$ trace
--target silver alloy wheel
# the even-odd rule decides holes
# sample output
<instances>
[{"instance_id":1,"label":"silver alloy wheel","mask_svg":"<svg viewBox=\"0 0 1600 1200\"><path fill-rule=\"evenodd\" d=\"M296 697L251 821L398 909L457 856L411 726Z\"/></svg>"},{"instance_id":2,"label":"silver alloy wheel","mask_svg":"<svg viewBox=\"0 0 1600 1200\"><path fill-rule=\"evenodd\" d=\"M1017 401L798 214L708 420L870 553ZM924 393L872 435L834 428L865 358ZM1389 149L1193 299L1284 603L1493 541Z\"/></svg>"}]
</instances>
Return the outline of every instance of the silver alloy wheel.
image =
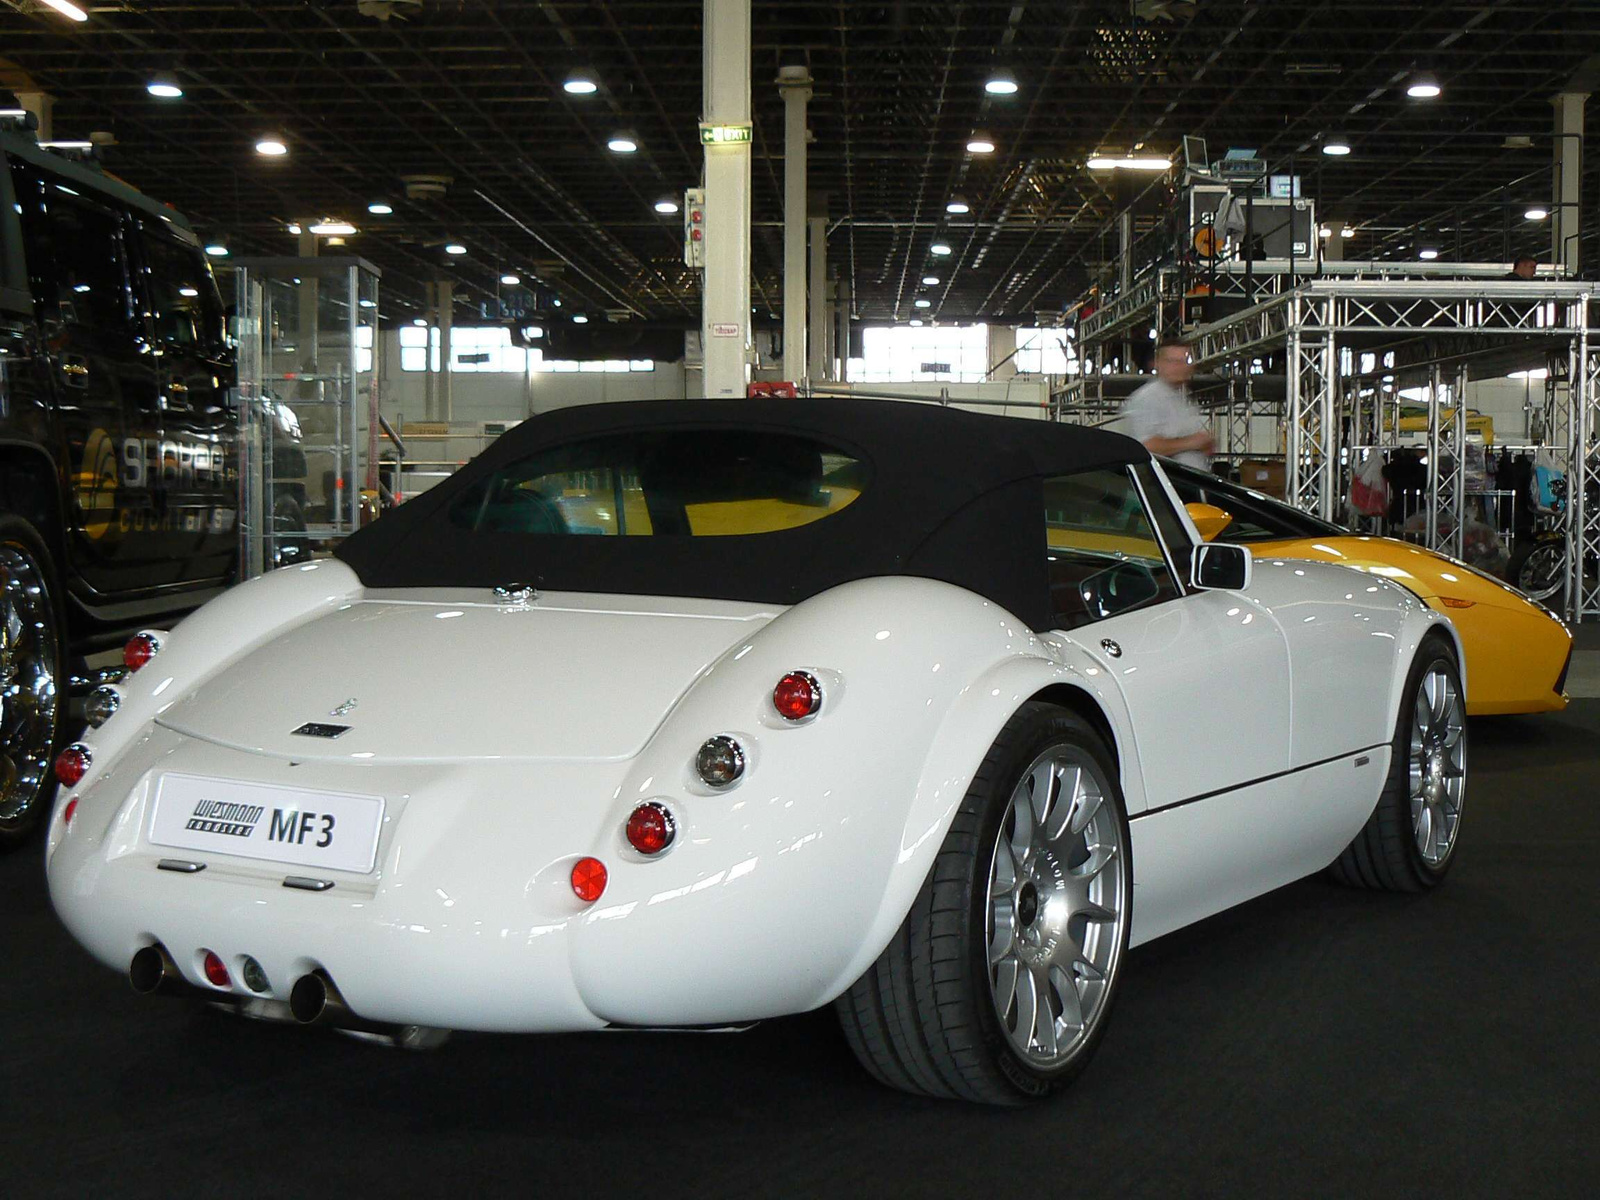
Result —
<instances>
[{"instance_id":1,"label":"silver alloy wheel","mask_svg":"<svg viewBox=\"0 0 1600 1200\"><path fill-rule=\"evenodd\" d=\"M1566 557L1564 545L1555 541L1536 546L1523 562L1518 574L1518 588L1531 598L1537 600L1547 600L1561 592L1565 585L1565 563Z\"/></svg>"},{"instance_id":2,"label":"silver alloy wheel","mask_svg":"<svg viewBox=\"0 0 1600 1200\"><path fill-rule=\"evenodd\" d=\"M1461 692L1442 666L1434 665L1420 680L1414 703L1414 715L1409 754L1409 794L1414 837L1418 851L1429 866L1438 867L1450 857L1458 831L1465 788L1466 759L1465 714Z\"/></svg>"},{"instance_id":3,"label":"silver alloy wheel","mask_svg":"<svg viewBox=\"0 0 1600 1200\"><path fill-rule=\"evenodd\" d=\"M1088 1039L1103 1015L1121 950L1128 913L1129 873L1122 826L1099 768L1085 751L1068 744L1048 748L1030 765L1013 792L996 838L987 897L989 977L995 1010L1014 1047L1031 1067L1048 1070L1064 1065Z\"/></svg>"},{"instance_id":4,"label":"silver alloy wheel","mask_svg":"<svg viewBox=\"0 0 1600 1200\"><path fill-rule=\"evenodd\" d=\"M25 548L15 543L0 543L0 822L12 823L27 815L48 776L56 726L58 637L41 567Z\"/></svg>"}]
</instances>

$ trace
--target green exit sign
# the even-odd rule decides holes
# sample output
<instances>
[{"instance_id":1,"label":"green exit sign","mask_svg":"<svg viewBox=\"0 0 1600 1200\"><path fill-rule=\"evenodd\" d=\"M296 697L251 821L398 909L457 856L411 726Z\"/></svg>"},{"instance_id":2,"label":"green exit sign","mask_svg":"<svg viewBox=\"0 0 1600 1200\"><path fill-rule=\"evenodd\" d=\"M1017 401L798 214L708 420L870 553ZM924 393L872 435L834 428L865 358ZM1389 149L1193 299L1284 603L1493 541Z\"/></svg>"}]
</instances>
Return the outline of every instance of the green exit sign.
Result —
<instances>
[{"instance_id":1,"label":"green exit sign","mask_svg":"<svg viewBox=\"0 0 1600 1200\"><path fill-rule=\"evenodd\" d=\"M716 125L703 123L699 125L701 143L707 145L749 143L752 139L752 127L748 125Z\"/></svg>"}]
</instances>

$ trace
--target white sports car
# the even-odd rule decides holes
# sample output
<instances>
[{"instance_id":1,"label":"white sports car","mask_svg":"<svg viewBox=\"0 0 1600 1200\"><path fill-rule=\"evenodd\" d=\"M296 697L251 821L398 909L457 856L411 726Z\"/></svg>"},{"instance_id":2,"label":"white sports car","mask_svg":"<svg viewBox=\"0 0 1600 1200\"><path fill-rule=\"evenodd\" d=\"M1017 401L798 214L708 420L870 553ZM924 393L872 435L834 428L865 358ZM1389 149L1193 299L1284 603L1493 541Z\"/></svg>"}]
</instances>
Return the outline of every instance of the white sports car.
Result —
<instances>
[{"instance_id":1,"label":"white sports car","mask_svg":"<svg viewBox=\"0 0 1600 1200\"><path fill-rule=\"evenodd\" d=\"M96 729L62 754L47 851L52 900L73 935L143 992L175 991L264 1016L424 1040L435 1029L552 1032L627 1027L724 1027L834 1003L852 1048L876 1078L907 1091L1008 1104L1047 1093L1081 1069L1103 1032L1129 948L1325 867L1350 884L1423 891L1450 867L1462 811L1466 746L1460 649L1450 623L1400 586L1332 564L1252 560L1246 547L1203 543L1150 454L1117 434L888 402L755 400L618 404L561 411L523 423L453 478L349 539L334 559L287 568L232 590L168 633L141 634L128 648L135 675L92 698Z\"/></svg>"}]
</instances>

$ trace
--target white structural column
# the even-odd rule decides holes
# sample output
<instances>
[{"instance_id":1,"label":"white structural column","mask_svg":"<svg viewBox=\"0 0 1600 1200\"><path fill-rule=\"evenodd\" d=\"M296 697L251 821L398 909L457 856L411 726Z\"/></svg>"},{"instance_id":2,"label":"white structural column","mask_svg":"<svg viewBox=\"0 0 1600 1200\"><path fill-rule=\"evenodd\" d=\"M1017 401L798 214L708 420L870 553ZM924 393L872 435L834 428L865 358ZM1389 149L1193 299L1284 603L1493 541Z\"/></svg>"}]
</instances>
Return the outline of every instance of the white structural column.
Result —
<instances>
[{"instance_id":1,"label":"white structural column","mask_svg":"<svg viewBox=\"0 0 1600 1200\"><path fill-rule=\"evenodd\" d=\"M807 378L814 383L825 381L830 373L827 367L827 316L826 245L827 237L826 195L811 197L812 213L808 216L810 269L809 294L807 309Z\"/></svg>"},{"instance_id":2,"label":"white structural column","mask_svg":"<svg viewBox=\"0 0 1600 1200\"><path fill-rule=\"evenodd\" d=\"M451 364L453 356L453 326L454 288L453 281L442 280L437 283L437 291L439 315L440 366L438 399L436 419L448 422L453 419L453 397Z\"/></svg>"},{"instance_id":3,"label":"white structural column","mask_svg":"<svg viewBox=\"0 0 1600 1200\"><path fill-rule=\"evenodd\" d=\"M34 115L37 121L36 137L41 141L51 140L53 135L53 108L54 98L51 94L40 91L20 91L16 93L21 108Z\"/></svg>"},{"instance_id":4,"label":"white structural column","mask_svg":"<svg viewBox=\"0 0 1600 1200\"><path fill-rule=\"evenodd\" d=\"M1017 374L1016 355L1019 345L1017 327L997 324L989 327L989 344L987 369L989 377L994 380L1009 380ZM1038 347L1045 335L1035 334L1026 348Z\"/></svg>"},{"instance_id":5,"label":"white structural column","mask_svg":"<svg viewBox=\"0 0 1600 1200\"><path fill-rule=\"evenodd\" d=\"M1579 248L1584 120L1585 93L1563 92L1553 97L1555 120L1553 143L1553 192L1551 209L1552 261L1565 267L1570 277L1576 277L1580 268Z\"/></svg>"},{"instance_id":6,"label":"white structural column","mask_svg":"<svg viewBox=\"0 0 1600 1200\"><path fill-rule=\"evenodd\" d=\"M837 282L837 298L835 315L837 326L835 338L835 355L837 363L837 380L844 383L848 378L849 345L852 298L849 274L845 273L841 275Z\"/></svg>"},{"instance_id":7,"label":"white structural column","mask_svg":"<svg viewBox=\"0 0 1600 1200\"><path fill-rule=\"evenodd\" d=\"M704 147L706 227L702 327L704 393L709 397L743 397L747 391L750 332L750 142L745 139L707 142ZM703 122L711 127L746 129L750 126L751 0L703 0Z\"/></svg>"},{"instance_id":8,"label":"white structural column","mask_svg":"<svg viewBox=\"0 0 1600 1200\"><path fill-rule=\"evenodd\" d=\"M1328 220L1324 224L1329 231L1329 237L1321 239L1324 261L1335 262L1343 260L1344 240L1342 234L1346 224L1340 220Z\"/></svg>"},{"instance_id":9,"label":"white structural column","mask_svg":"<svg viewBox=\"0 0 1600 1200\"><path fill-rule=\"evenodd\" d=\"M777 82L785 105L784 177L784 197L783 356L783 376L790 381L799 381L806 374L806 307L807 105L812 95L812 78L806 66L780 66Z\"/></svg>"}]
</instances>

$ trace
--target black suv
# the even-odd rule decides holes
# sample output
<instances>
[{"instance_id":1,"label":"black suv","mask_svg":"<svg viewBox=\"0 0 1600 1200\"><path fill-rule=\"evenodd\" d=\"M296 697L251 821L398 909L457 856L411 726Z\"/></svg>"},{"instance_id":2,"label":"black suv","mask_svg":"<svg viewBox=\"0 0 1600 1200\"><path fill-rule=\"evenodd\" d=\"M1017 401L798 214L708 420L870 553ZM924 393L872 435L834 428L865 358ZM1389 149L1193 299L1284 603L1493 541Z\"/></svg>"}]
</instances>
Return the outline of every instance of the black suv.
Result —
<instances>
[{"instance_id":1,"label":"black suv","mask_svg":"<svg viewBox=\"0 0 1600 1200\"><path fill-rule=\"evenodd\" d=\"M52 759L62 738L69 665L88 653L116 645L143 626L164 626L220 591L237 567L237 424L228 397L235 375L222 304L203 248L183 216L95 169L43 149L27 134L0 132L0 844L17 841L38 818L49 793Z\"/></svg>"}]
</instances>

